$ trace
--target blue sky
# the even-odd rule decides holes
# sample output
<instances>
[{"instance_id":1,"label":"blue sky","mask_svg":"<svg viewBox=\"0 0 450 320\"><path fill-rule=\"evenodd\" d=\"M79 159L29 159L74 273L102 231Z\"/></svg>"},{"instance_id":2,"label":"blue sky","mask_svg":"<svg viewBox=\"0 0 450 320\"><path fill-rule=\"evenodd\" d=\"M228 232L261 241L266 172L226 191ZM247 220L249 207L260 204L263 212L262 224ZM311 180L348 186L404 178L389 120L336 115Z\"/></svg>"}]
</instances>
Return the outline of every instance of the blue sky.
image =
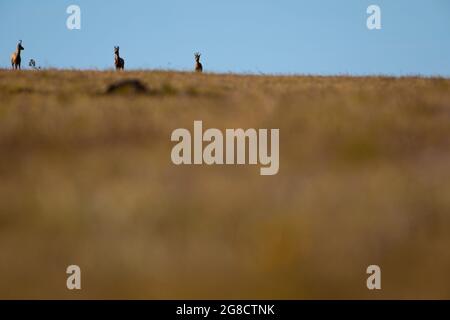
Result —
<instances>
[{"instance_id":1,"label":"blue sky","mask_svg":"<svg viewBox=\"0 0 450 320\"><path fill-rule=\"evenodd\" d=\"M0 68L10 67L9 58L20 38L24 46L23 59L27 63L31 57L43 67L94 69L113 68L113 46L119 45L127 68L166 69L191 70L194 64L193 53L200 50L206 71L219 72L292 74L342 74L435 75L450 76L450 0L444 0L219 0L38 0L0 0ZM373 3L381 7L382 30L369 31L366 26L367 7ZM66 9L71 3L81 7L81 30L68 30L66 26Z\"/></svg>"}]
</instances>

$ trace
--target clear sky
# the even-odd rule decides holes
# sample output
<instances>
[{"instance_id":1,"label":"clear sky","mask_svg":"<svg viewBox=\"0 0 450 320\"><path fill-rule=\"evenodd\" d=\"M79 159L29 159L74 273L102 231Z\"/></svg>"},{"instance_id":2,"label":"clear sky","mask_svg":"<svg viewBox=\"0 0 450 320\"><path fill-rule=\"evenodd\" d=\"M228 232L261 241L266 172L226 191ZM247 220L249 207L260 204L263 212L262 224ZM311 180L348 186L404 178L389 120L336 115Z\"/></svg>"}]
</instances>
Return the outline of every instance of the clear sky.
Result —
<instances>
[{"instance_id":1,"label":"clear sky","mask_svg":"<svg viewBox=\"0 0 450 320\"><path fill-rule=\"evenodd\" d=\"M43 67L94 69L113 68L113 46L119 45L128 68L192 70L194 64L193 53L200 50L205 71L220 72L293 74L349 74L358 75L371 74L410 75L414 74L450 76L450 0L214 0L16 0L12 1L0 0L0 68L10 67L10 57L19 39L23 40L25 66L32 57ZM368 30L366 24L367 15L366 10L370 4L380 5L382 30ZM68 30L66 26L67 16L66 9L71 3L81 7L81 30Z\"/></svg>"}]
</instances>

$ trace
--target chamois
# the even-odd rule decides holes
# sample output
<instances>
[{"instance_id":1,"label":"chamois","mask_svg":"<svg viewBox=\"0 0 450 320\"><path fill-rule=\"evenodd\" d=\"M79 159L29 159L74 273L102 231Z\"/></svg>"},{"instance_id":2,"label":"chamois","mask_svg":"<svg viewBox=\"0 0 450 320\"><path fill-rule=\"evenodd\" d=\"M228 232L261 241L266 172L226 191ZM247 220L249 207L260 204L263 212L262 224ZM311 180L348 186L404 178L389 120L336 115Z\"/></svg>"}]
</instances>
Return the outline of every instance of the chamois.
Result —
<instances>
[{"instance_id":1,"label":"chamois","mask_svg":"<svg viewBox=\"0 0 450 320\"><path fill-rule=\"evenodd\" d=\"M24 48L22 45L22 40L19 40L19 43L17 44L17 48L15 52L11 55L11 59L12 69L21 69L21 51L25 49Z\"/></svg>"},{"instance_id":2,"label":"chamois","mask_svg":"<svg viewBox=\"0 0 450 320\"><path fill-rule=\"evenodd\" d=\"M119 46L115 46L114 48L115 58L115 66L116 70L124 70L124 66L125 64L124 59L120 57L119 52Z\"/></svg>"},{"instance_id":3,"label":"chamois","mask_svg":"<svg viewBox=\"0 0 450 320\"><path fill-rule=\"evenodd\" d=\"M197 72L201 72L203 71L203 67L201 63L200 64L200 60L201 54L197 52L196 54L195 52L195 61L196 59L195 70Z\"/></svg>"}]
</instances>

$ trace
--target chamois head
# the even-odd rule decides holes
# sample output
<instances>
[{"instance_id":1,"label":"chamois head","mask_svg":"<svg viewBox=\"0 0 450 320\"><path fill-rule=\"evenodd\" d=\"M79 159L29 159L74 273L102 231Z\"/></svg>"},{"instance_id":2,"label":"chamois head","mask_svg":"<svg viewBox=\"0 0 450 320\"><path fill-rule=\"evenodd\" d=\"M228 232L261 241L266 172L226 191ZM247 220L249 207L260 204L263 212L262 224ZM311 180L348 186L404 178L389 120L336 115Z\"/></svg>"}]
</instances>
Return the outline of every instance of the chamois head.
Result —
<instances>
[{"instance_id":1,"label":"chamois head","mask_svg":"<svg viewBox=\"0 0 450 320\"><path fill-rule=\"evenodd\" d=\"M19 42L17 46L17 51L20 52L20 51L25 49L24 48L22 45L22 40L19 40Z\"/></svg>"},{"instance_id":2,"label":"chamois head","mask_svg":"<svg viewBox=\"0 0 450 320\"><path fill-rule=\"evenodd\" d=\"M195 52L195 58L196 62L199 62L201 55L201 54L197 52L196 54Z\"/></svg>"},{"instance_id":3,"label":"chamois head","mask_svg":"<svg viewBox=\"0 0 450 320\"><path fill-rule=\"evenodd\" d=\"M118 55L119 55L119 46L115 46L114 49L114 53Z\"/></svg>"}]
</instances>

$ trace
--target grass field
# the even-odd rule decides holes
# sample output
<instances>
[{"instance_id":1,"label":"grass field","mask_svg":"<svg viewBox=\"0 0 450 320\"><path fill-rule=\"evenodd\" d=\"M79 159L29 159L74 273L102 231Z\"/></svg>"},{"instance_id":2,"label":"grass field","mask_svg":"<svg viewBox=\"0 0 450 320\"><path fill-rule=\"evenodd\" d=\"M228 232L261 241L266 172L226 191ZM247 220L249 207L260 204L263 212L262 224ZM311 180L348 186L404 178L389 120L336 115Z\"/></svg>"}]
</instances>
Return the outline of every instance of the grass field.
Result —
<instances>
[{"instance_id":1,"label":"grass field","mask_svg":"<svg viewBox=\"0 0 450 320\"><path fill-rule=\"evenodd\" d=\"M0 298L409 298L450 298L450 80L414 77L404 78L374 77L295 77L198 74L169 72L31 71L14 72L3 70L0 76ZM258 166L175 166L171 161L171 132L178 127L192 129L194 120L201 120L206 128L280 128L280 172L274 176L260 176ZM125 78L138 79L149 88L149 94L105 93L109 84ZM366 289L366 267L373 263L382 268L382 291L373 292ZM77 292L66 290L66 266L76 264L82 268L82 290Z\"/></svg>"}]
</instances>

